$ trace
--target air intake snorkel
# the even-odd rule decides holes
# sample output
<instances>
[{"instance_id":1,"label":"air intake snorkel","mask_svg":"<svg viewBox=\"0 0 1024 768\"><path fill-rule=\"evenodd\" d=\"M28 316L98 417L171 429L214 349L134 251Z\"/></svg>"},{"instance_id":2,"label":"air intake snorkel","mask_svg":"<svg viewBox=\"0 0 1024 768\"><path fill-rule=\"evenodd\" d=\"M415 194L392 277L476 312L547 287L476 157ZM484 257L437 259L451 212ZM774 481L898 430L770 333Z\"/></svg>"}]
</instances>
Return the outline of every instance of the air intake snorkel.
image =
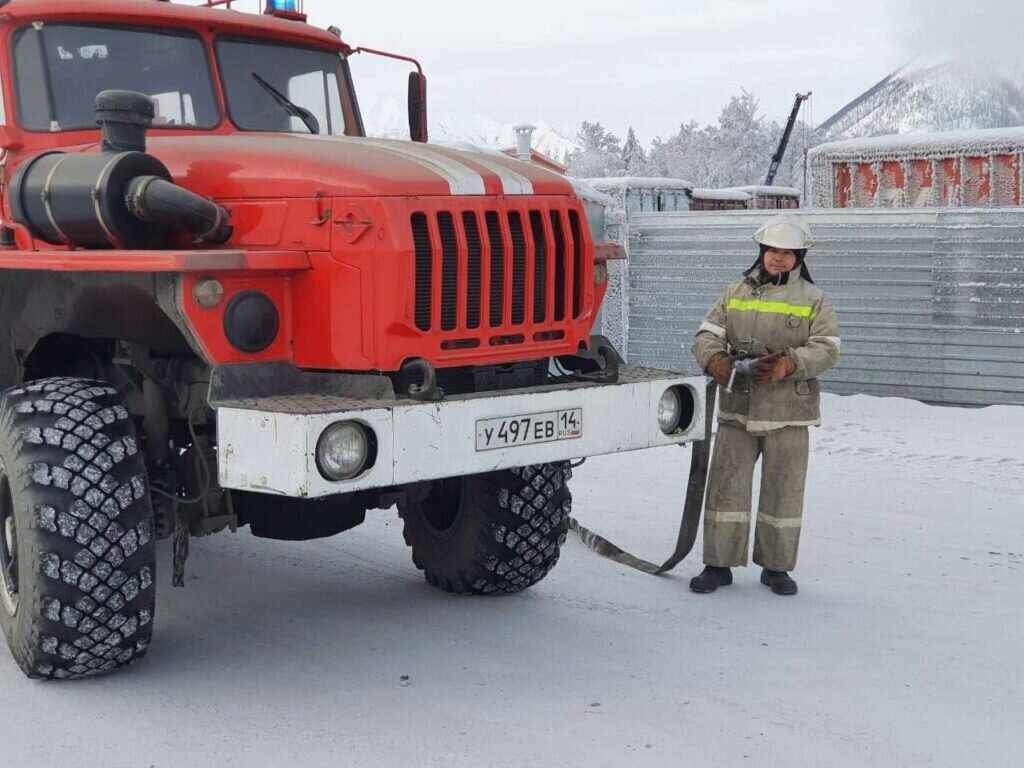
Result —
<instances>
[{"instance_id":1,"label":"air intake snorkel","mask_svg":"<svg viewBox=\"0 0 1024 768\"><path fill-rule=\"evenodd\" d=\"M73 154L50 152L39 155L20 166L11 183L11 205L15 221L27 227L34 238L53 244L85 248L174 248L177 234L188 232L198 241L222 245L231 237L230 214L222 207L174 183L169 172L160 160L146 153L146 136L155 114L154 102L144 94L129 91L107 90L96 96L96 119L101 128L101 153Z\"/></svg>"}]
</instances>

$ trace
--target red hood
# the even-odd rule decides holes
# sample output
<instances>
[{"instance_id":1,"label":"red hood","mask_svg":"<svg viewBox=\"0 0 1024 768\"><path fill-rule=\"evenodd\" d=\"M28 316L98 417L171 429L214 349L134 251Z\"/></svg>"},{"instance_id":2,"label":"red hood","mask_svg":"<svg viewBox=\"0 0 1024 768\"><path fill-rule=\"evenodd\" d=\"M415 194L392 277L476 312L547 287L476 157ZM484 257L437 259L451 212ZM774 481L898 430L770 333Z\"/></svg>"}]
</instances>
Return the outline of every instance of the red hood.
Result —
<instances>
[{"instance_id":1,"label":"red hood","mask_svg":"<svg viewBox=\"0 0 1024 768\"><path fill-rule=\"evenodd\" d=\"M147 151L165 163L176 182L202 195L220 199L259 199L310 198L319 190L327 196L353 196L548 195L573 195L573 188L562 176L497 153L475 153L403 141L341 137L321 137L263 133L162 137L150 136Z\"/></svg>"}]
</instances>

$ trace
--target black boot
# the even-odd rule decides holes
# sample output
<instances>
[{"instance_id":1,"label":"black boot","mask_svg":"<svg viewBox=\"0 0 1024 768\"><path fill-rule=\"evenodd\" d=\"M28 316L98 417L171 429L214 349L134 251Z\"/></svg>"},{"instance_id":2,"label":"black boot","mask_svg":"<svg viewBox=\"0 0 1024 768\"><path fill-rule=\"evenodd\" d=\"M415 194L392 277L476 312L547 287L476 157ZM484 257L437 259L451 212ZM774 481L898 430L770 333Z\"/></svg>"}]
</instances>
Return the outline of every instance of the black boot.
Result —
<instances>
[{"instance_id":1,"label":"black boot","mask_svg":"<svg viewBox=\"0 0 1024 768\"><path fill-rule=\"evenodd\" d=\"M704 594L711 593L717 590L718 587L730 585L734 582L730 568L726 567L719 567L707 565L700 574L691 579L690 588L693 592Z\"/></svg>"},{"instance_id":2,"label":"black boot","mask_svg":"<svg viewBox=\"0 0 1024 768\"><path fill-rule=\"evenodd\" d=\"M781 571L774 571L767 569L763 569L760 579L761 583L770 587L773 593L779 595L796 595L798 590L797 583L791 578L787 572Z\"/></svg>"}]
</instances>

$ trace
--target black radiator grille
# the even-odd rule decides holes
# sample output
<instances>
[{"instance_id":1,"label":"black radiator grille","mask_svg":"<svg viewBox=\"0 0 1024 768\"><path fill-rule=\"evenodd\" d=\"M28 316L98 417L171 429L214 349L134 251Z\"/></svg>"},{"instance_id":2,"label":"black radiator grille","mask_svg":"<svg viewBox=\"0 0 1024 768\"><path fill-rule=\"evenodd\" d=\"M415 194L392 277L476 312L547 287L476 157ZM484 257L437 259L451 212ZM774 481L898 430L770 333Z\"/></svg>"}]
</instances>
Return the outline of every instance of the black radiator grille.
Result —
<instances>
[{"instance_id":1,"label":"black radiator grille","mask_svg":"<svg viewBox=\"0 0 1024 768\"><path fill-rule=\"evenodd\" d=\"M480 327L482 278L482 245L476 214L467 211L463 213L463 224L466 237L468 256L467 283L467 306L466 327L474 330Z\"/></svg>"},{"instance_id":2,"label":"black radiator grille","mask_svg":"<svg viewBox=\"0 0 1024 768\"><path fill-rule=\"evenodd\" d=\"M522 325L525 320L526 270L526 258L527 252L525 236L521 217L518 212L510 212L508 216L509 226L512 242L512 325Z\"/></svg>"},{"instance_id":3,"label":"black radiator grille","mask_svg":"<svg viewBox=\"0 0 1024 768\"><path fill-rule=\"evenodd\" d=\"M489 320L491 328L497 328L503 325L504 311L505 249L500 218L496 212L487 212L486 221L491 254L490 265L490 303Z\"/></svg>"},{"instance_id":4,"label":"black radiator grille","mask_svg":"<svg viewBox=\"0 0 1024 768\"><path fill-rule=\"evenodd\" d=\"M414 213L411 218L415 264L415 326L423 332L435 330L435 317L440 317L439 330L451 336L444 349L473 348L458 336L459 332L479 331L485 324L491 334L490 344L522 343L528 339L520 330L508 335L508 328L533 324L535 341L555 326L580 316L583 304L585 267L581 216L574 210L522 210L507 211Z\"/></svg>"},{"instance_id":5,"label":"black radiator grille","mask_svg":"<svg viewBox=\"0 0 1024 768\"><path fill-rule=\"evenodd\" d=\"M412 215L412 227L415 257L415 272L416 276L415 291L415 321L417 328L423 331L429 331L431 327L432 295L432 250L426 214L417 213Z\"/></svg>"},{"instance_id":6,"label":"black radiator grille","mask_svg":"<svg viewBox=\"0 0 1024 768\"><path fill-rule=\"evenodd\" d=\"M583 300L583 283L579 276L584 275L583 251L580 219L578 213L570 210L569 214L571 234L573 243L573 261L575 278L573 288L573 318L577 319L581 315Z\"/></svg>"},{"instance_id":7,"label":"black radiator grille","mask_svg":"<svg viewBox=\"0 0 1024 768\"><path fill-rule=\"evenodd\" d=\"M555 321L561 321L565 319L566 256L565 237L562 227L562 220L559 212L553 210L550 214L552 231L554 236L555 284Z\"/></svg>"},{"instance_id":8,"label":"black radiator grille","mask_svg":"<svg viewBox=\"0 0 1024 768\"><path fill-rule=\"evenodd\" d=\"M534 268L533 317L534 323L542 323L546 320L547 293L548 279L547 281L548 249L543 217L539 211L531 211L529 215L534 245Z\"/></svg>"},{"instance_id":9,"label":"black radiator grille","mask_svg":"<svg viewBox=\"0 0 1024 768\"><path fill-rule=\"evenodd\" d=\"M437 217L442 247L442 280L441 303L441 326L443 331L451 331L456 329L458 325L458 304L459 251L453 216L447 212L441 212Z\"/></svg>"}]
</instances>

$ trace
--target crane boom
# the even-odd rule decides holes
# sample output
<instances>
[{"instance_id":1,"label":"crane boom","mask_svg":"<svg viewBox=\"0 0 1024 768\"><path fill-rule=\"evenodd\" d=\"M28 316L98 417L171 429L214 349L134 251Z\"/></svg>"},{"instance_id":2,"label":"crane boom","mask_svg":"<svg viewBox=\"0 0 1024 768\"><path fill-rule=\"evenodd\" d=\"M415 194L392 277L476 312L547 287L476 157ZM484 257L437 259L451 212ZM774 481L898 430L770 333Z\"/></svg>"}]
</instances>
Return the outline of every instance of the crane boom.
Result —
<instances>
[{"instance_id":1,"label":"crane boom","mask_svg":"<svg viewBox=\"0 0 1024 768\"><path fill-rule=\"evenodd\" d=\"M805 94L797 93L793 107L778 147L772 159L765 183L766 187L773 185L774 180L785 153L787 147L801 106L812 94L809 92Z\"/></svg>"}]
</instances>

